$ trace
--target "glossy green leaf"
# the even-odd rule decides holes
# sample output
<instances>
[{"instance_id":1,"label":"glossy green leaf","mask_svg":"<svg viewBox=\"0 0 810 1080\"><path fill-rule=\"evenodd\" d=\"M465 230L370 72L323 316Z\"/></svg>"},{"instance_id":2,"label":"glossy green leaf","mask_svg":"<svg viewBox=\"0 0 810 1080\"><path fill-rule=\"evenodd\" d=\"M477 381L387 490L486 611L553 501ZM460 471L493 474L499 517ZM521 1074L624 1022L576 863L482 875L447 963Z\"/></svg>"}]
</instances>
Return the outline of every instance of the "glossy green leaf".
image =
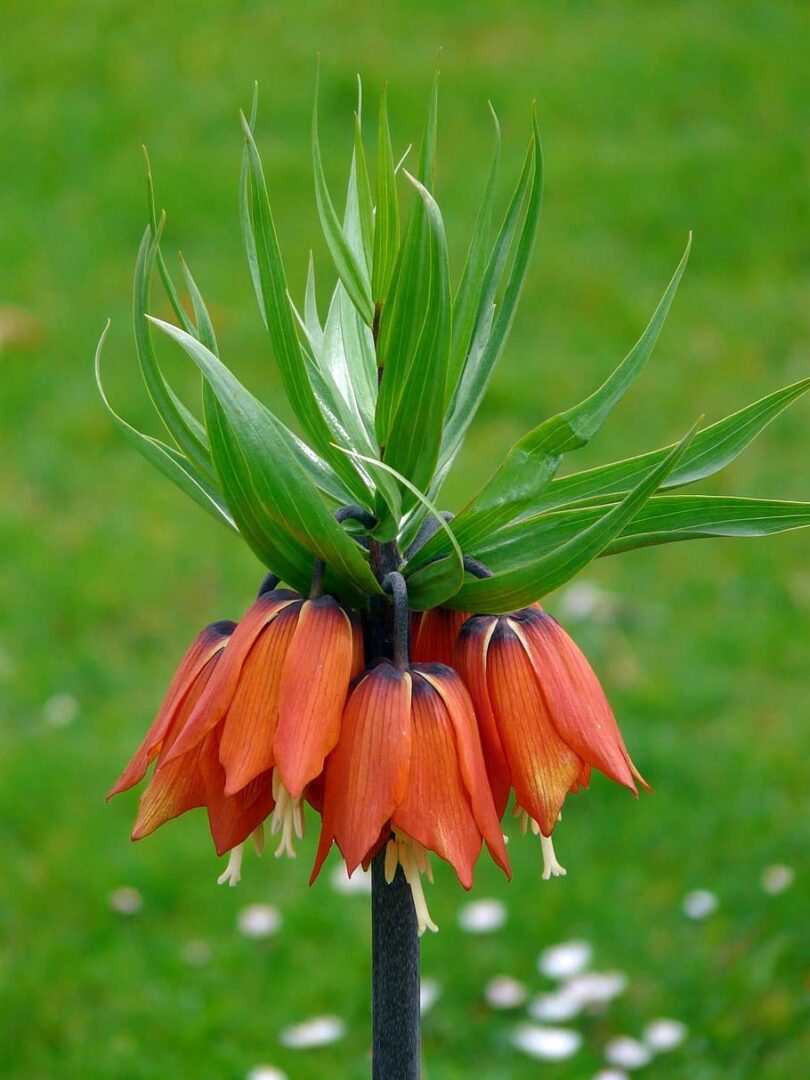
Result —
<instances>
[{"instance_id":1,"label":"glossy green leaf","mask_svg":"<svg viewBox=\"0 0 810 1080\"><path fill-rule=\"evenodd\" d=\"M380 305L386 300L399 249L399 209L394 160L387 111L387 83L383 88L380 98L377 143L376 212L372 280L372 295L375 302Z\"/></svg>"},{"instance_id":2,"label":"glossy green leaf","mask_svg":"<svg viewBox=\"0 0 810 1080\"><path fill-rule=\"evenodd\" d=\"M810 525L810 504L748 498L702 495L655 495L638 513L600 555L616 554L639 547L707 537L745 537L761 536ZM475 555L495 573L529 563L566 542L609 512L612 503L546 512L523 519L497 531L481 543Z\"/></svg>"},{"instance_id":3,"label":"glossy green leaf","mask_svg":"<svg viewBox=\"0 0 810 1080\"><path fill-rule=\"evenodd\" d=\"M194 333L194 328L180 300L161 250L159 245L156 256L159 273L169 302L181 326L189 333ZM146 170L147 192L147 200L151 227L153 236L158 236L161 231L155 196L154 182L147 148L143 146Z\"/></svg>"},{"instance_id":4,"label":"glossy green leaf","mask_svg":"<svg viewBox=\"0 0 810 1080\"><path fill-rule=\"evenodd\" d=\"M100 339L95 353L95 375L97 386L103 405L118 429L143 457L207 512L232 529L237 528L219 492L207 480L197 472L184 456L157 439L140 432L120 416L111 406L102 384L100 369L102 351L110 324L108 320Z\"/></svg>"},{"instance_id":5,"label":"glossy green leaf","mask_svg":"<svg viewBox=\"0 0 810 1080\"><path fill-rule=\"evenodd\" d=\"M311 383L305 357L295 329L295 319L288 293L285 273L261 162L250 125L242 113L241 118L245 140L245 161L240 209L251 275L287 396L295 413L313 444L314 448L338 474L354 500L364 505L368 505L368 493L365 485L347 458L332 451L334 438L342 439L342 433L330 427Z\"/></svg>"},{"instance_id":6,"label":"glossy green leaf","mask_svg":"<svg viewBox=\"0 0 810 1080\"><path fill-rule=\"evenodd\" d=\"M786 408L810 390L810 379L804 379L779 390L707 427L696 436L680 464L666 480L664 487L671 488L696 482L715 474L731 462ZM595 500L603 503L610 495L618 499L644 475L671 451L671 446L555 479L541 492L532 509L538 511L571 504L580 504Z\"/></svg>"},{"instance_id":7,"label":"glossy green leaf","mask_svg":"<svg viewBox=\"0 0 810 1080\"><path fill-rule=\"evenodd\" d=\"M498 166L500 157L501 141L500 128L496 113L490 103L490 110L495 130L495 148L492 162L479 211L476 220L466 262L453 304L452 336L446 393L449 397L454 394L471 346L478 319L483 285L490 254L489 244Z\"/></svg>"},{"instance_id":8,"label":"glossy green leaf","mask_svg":"<svg viewBox=\"0 0 810 1080\"><path fill-rule=\"evenodd\" d=\"M329 564L340 577L356 589L371 594L380 590L363 552L334 519L290 446L283 428L272 414L245 389L219 359L192 336L175 326L153 318L154 324L178 343L198 366L210 384L227 419L233 444L226 467L236 472L249 499L249 510L259 516L261 531L272 538L286 534ZM235 518L239 523L240 517L231 505ZM218 470L224 463L217 460Z\"/></svg>"},{"instance_id":9,"label":"glossy green leaf","mask_svg":"<svg viewBox=\"0 0 810 1080\"><path fill-rule=\"evenodd\" d=\"M160 418L183 454L201 475L213 480L213 473L205 429L174 393L162 374L153 348L150 328L147 321L150 298L150 282L159 247L161 224L153 237L151 226L146 229L139 250L136 265L133 295L133 323L136 347L141 372L150 398Z\"/></svg>"},{"instance_id":10,"label":"glossy green leaf","mask_svg":"<svg viewBox=\"0 0 810 1080\"><path fill-rule=\"evenodd\" d=\"M439 481L443 478L461 448L466 431L480 405L513 323L537 233L543 190L543 168L542 151L536 116L533 111L531 138L526 160L517 187L489 261L484 279L471 346L448 412L441 454ZM497 296L505 279L500 302ZM522 217L522 226L517 230Z\"/></svg>"},{"instance_id":11,"label":"glossy green leaf","mask_svg":"<svg viewBox=\"0 0 810 1080\"><path fill-rule=\"evenodd\" d=\"M534 507L541 492L548 486L565 453L583 446L598 432L612 410L638 378L659 336L687 262L691 243L691 239L664 294L646 328L634 347L598 390L576 406L547 420L519 440L511 449L495 474L453 522L453 530L465 551L472 552L483 537ZM426 545L425 558L435 554L437 544Z\"/></svg>"},{"instance_id":12,"label":"glossy green leaf","mask_svg":"<svg viewBox=\"0 0 810 1080\"><path fill-rule=\"evenodd\" d=\"M563 544L532 562L505 570L489 578L479 579L468 578L457 594L445 602L448 606L467 611L505 612L528 605L566 582L603 551L629 524L681 459L694 435L694 427L658 466L654 469L619 503L613 506L597 520ZM414 576L414 585L419 584L418 593L421 602L425 602L419 571Z\"/></svg>"},{"instance_id":13,"label":"glossy green leaf","mask_svg":"<svg viewBox=\"0 0 810 1080\"><path fill-rule=\"evenodd\" d=\"M367 161L362 136L362 86L358 75L358 104L354 119L354 143L344 218L344 231L350 246L355 255L365 266L366 272L370 274L372 265L374 237L374 210Z\"/></svg>"},{"instance_id":14,"label":"glossy green leaf","mask_svg":"<svg viewBox=\"0 0 810 1080\"><path fill-rule=\"evenodd\" d=\"M421 317L422 327L407 369L387 368L383 379L399 378L401 386L397 408L388 435L383 457L384 461L422 490L427 487L435 469L442 433L444 392L450 343L450 298L447 248L444 227L438 205L425 187L409 175L424 205L427 223L427 256L425 268L428 284L425 307Z\"/></svg>"},{"instance_id":15,"label":"glossy green leaf","mask_svg":"<svg viewBox=\"0 0 810 1080\"><path fill-rule=\"evenodd\" d=\"M374 307L371 296L371 284L365 260L352 250L329 193L323 168L318 132L318 95L317 85L312 120L312 152L315 183L316 202L322 230L339 277L356 307L366 322L371 326L374 316Z\"/></svg>"}]
</instances>

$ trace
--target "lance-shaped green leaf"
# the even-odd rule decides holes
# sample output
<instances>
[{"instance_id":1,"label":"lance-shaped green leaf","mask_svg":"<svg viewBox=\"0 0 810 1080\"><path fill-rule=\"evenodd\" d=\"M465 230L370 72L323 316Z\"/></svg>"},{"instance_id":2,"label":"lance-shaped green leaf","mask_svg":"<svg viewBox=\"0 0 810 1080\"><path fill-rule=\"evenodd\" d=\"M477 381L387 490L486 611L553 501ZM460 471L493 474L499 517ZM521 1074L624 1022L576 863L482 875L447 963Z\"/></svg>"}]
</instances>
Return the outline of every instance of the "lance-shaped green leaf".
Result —
<instances>
[{"instance_id":1,"label":"lance-shaped green leaf","mask_svg":"<svg viewBox=\"0 0 810 1080\"><path fill-rule=\"evenodd\" d=\"M382 373L376 412L376 430L379 444L385 447L413 363L415 352L423 330L431 289L436 289L430 278L431 228L424 198L417 198L411 212L404 241L400 249L387 301L382 309L377 344L377 361ZM437 126L437 75L434 81L424 130L418 170L418 180L424 189L430 190L434 169ZM441 387L442 396L444 392L444 381Z\"/></svg>"},{"instance_id":2,"label":"lance-shaped green leaf","mask_svg":"<svg viewBox=\"0 0 810 1080\"><path fill-rule=\"evenodd\" d=\"M158 250L161 227L154 236L150 225L145 231L137 257L133 294L133 323L136 347L141 372L150 398L159 416L179 448L199 473L212 480L213 474L205 429L183 404L172 390L162 373L156 359L147 320L151 278Z\"/></svg>"},{"instance_id":3,"label":"lance-shaped green leaf","mask_svg":"<svg viewBox=\"0 0 810 1080\"><path fill-rule=\"evenodd\" d=\"M637 514L614 540L599 555L615 554L641 547L709 537L747 537L762 536L810 525L810 507L808 503L708 495L655 495ZM532 562L566 542L609 512L613 503L546 512L523 519L497 531L481 543L475 556L495 573Z\"/></svg>"},{"instance_id":4,"label":"lance-shaped green leaf","mask_svg":"<svg viewBox=\"0 0 810 1080\"><path fill-rule=\"evenodd\" d=\"M493 207L501 145L500 127L495 110L489 105L495 132L495 150L481 204L476 220L466 262L453 304L452 335L446 394L453 395L466 361L479 317L483 283L489 259L489 242L492 223Z\"/></svg>"},{"instance_id":5,"label":"lance-shaped green leaf","mask_svg":"<svg viewBox=\"0 0 810 1080\"><path fill-rule=\"evenodd\" d=\"M246 464L244 451L237 441L223 409L211 389L205 398L206 420L225 498L232 512L240 533L250 548L264 564L292 587L306 594L312 578L313 564L311 553L282 527L268 527L260 490Z\"/></svg>"},{"instance_id":6,"label":"lance-shaped green leaf","mask_svg":"<svg viewBox=\"0 0 810 1080\"><path fill-rule=\"evenodd\" d=\"M112 407L106 395L101 379L100 366L103 347L110 325L108 321L99 340L95 355L95 379L103 405L116 426L123 435L148 462L170 480L196 503L215 518L235 530L236 526L219 492L202 476L194 468L182 454L155 438L140 432L120 416Z\"/></svg>"},{"instance_id":7,"label":"lance-shaped green leaf","mask_svg":"<svg viewBox=\"0 0 810 1080\"><path fill-rule=\"evenodd\" d=\"M613 506L595 522L558 547L530 563L506 569L490 578L468 579L456 595L445 602L448 606L462 610L498 613L516 609L534 602L566 582L603 551L623 530L636 515L678 463L694 435L697 423L665 459L654 469L619 503ZM420 601L424 603L425 599L420 581L421 571L412 578Z\"/></svg>"},{"instance_id":8,"label":"lance-shaped green leaf","mask_svg":"<svg viewBox=\"0 0 810 1080\"><path fill-rule=\"evenodd\" d=\"M810 379L804 379L779 390L707 427L697 435L681 462L665 482L664 487L671 488L696 482L715 474L731 462L786 408L810 390ZM540 494L532 507L533 512L570 504L582 504L590 501L605 502L610 495L618 499L644 475L672 450L669 446L613 463L554 479Z\"/></svg>"},{"instance_id":9,"label":"lance-shaped green leaf","mask_svg":"<svg viewBox=\"0 0 810 1080\"><path fill-rule=\"evenodd\" d=\"M350 247L356 257L365 267L367 274L371 272L373 254L374 232L374 209L366 156L362 136L362 84L358 74L358 99L357 110L354 117L354 143L344 215L343 229Z\"/></svg>"},{"instance_id":10,"label":"lance-shaped green leaf","mask_svg":"<svg viewBox=\"0 0 810 1080\"><path fill-rule=\"evenodd\" d=\"M282 424L280 424L288 438L290 446L299 461L309 474L311 479L322 492L342 505L352 501L352 497L348 490L331 468L302 440ZM191 332L215 355L220 355L212 321L207 306L194 278L181 254L181 265L192 302L196 323ZM203 379L203 391L206 416L219 407L208 380ZM228 423L224 416L220 418L220 427Z\"/></svg>"},{"instance_id":11,"label":"lance-shaped green leaf","mask_svg":"<svg viewBox=\"0 0 810 1080\"><path fill-rule=\"evenodd\" d=\"M450 343L450 298L447 250L444 227L438 205L425 187L418 181L406 174L415 186L425 208L428 229L427 258L425 271L428 276L428 289L420 333L407 372L386 370L384 378L400 376L402 386L397 409L389 431L384 453L384 461L422 490L427 487L435 469L442 433L444 392Z\"/></svg>"},{"instance_id":12,"label":"lance-shaped green leaf","mask_svg":"<svg viewBox=\"0 0 810 1080\"><path fill-rule=\"evenodd\" d=\"M383 304L387 296L399 248L399 210L395 168L387 110L387 83L380 94L377 146L376 210L372 280L372 296L376 303Z\"/></svg>"},{"instance_id":13,"label":"lance-shaped green leaf","mask_svg":"<svg viewBox=\"0 0 810 1080\"><path fill-rule=\"evenodd\" d=\"M536 236L542 199L543 181L542 149L536 115L533 110L531 139L525 163L514 195L491 255L484 278L473 337L460 380L449 408L441 455L441 477L445 474L461 447L465 433L480 405L513 323ZM505 278L506 282L499 303L497 297ZM522 226L517 230L522 217Z\"/></svg>"},{"instance_id":14,"label":"lance-shaped green leaf","mask_svg":"<svg viewBox=\"0 0 810 1080\"><path fill-rule=\"evenodd\" d=\"M314 351L318 356L322 344L323 336L323 329L318 312L316 290L314 263L312 251L310 250L304 304L303 327L312 345Z\"/></svg>"},{"instance_id":15,"label":"lance-shaped green leaf","mask_svg":"<svg viewBox=\"0 0 810 1080\"><path fill-rule=\"evenodd\" d=\"M294 316L288 293L285 273L261 162L250 123L240 114L246 142L240 210L249 265L261 312L268 331L286 394L295 413L313 443L314 447L335 470L356 501L366 506L369 498L365 486L348 459L333 452L332 443L335 436L341 437L339 432L331 431L320 407L309 378L306 361L296 332Z\"/></svg>"},{"instance_id":16,"label":"lance-shaped green leaf","mask_svg":"<svg viewBox=\"0 0 810 1080\"><path fill-rule=\"evenodd\" d=\"M371 296L371 285L365 260L352 249L333 205L324 174L318 131L318 87L316 82L316 89L312 120L312 151L316 201L322 230L339 277L356 307L369 326L374 318L374 307ZM353 174L356 167L355 159Z\"/></svg>"},{"instance_id":17,"label":"lance-shaped green leaf","mask_svg":"<svg viewBox=\"0 0 810 1080\"><path fill-rule=\"evenodd\" d=\"M576 406L547 420L524 436L513 446L495 474L453 522L453 530L465 551L472 552L481 539L533 507L539 495L552 479L565 453L586 445L599 430L612 410L638 378L659 336L687 262L691 239L664 294L646 328L634 347L598 390ZM429 544L423 553L425 559L435 555L437 544Z\"/></svg>"},{"instance_id":18,"label":"lance-shaped green leaf","mask_svg":"<svg viewBox=\"0 0 810 1080\"><path fill-rule=\"evenodd\" d=\"M178 343L198 366L210 384L227 419L239 458L235 454L230 455L229 468L237 470L246 490L252 489L255 499L250 505L254 513L260 511L262 529L271 535L287 533L312 553L327 562L335 572L357 589L370 594L381 591L363 552L333 518L290 446L283 428L272 414L246 390L220 360L196 339L179 328L155 319L151 319L159 328ZM217 460L218 470L223 463Z\"/></svg>"},{"instance_id":19,"label":"lance-shaped green leaf","mask_svg":"<svg viewBox=\"0 0 810 1080\"><path fill-rule=\"evenodd\" d=\"M194 328L180 300L161 250L158 245L157 256L157 262L159 273L163 283L167 298L181 326L189 333L194 333ZM147 200L153 236L159 236L162 230L157 213L154 183L149 156L146 146L142 147L145 160L147 189Z\"/></svg>"}]
</instances>

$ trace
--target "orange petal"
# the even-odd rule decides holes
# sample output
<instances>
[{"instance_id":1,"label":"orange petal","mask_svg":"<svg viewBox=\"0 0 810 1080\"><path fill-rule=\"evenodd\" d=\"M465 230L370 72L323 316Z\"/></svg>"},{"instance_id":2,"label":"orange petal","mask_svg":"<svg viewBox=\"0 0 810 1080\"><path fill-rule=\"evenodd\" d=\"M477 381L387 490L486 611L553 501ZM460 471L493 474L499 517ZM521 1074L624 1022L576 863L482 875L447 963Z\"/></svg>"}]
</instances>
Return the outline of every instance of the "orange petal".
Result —
<instances>
[{"instance_id":1,"label":"orange petal","mask_svg":"<svg viewBox=\"0 0 810 1080\"><path fill-rule=\"evenodd\" d=\"M149 764L161 752L168 730L178 726L174 723L183 704L208 661L222 649L228 641L236 625L231 622L223 621L212 624L201 631L183 658L173 678L155 719L140 746L109 793L107 799L120 792L127 790L139 782L145 774Z\"/></svg>"},{"instance_id":2,"label":"orange petal","mask_svg":"<svg viewBox=\"0 0 810 1080\"><path fill-rule=\"evenodd\" d=\"M186 754L167 763L166 749L160 755L153 775L141 797L132 836L134 841L152 832L167 821L189 810L205 804L205 791L199 764L199 746ZM169 748L189 718L198 699L203 692L223 654L220 650L212 656L197 677L188 693L181 701L164 736L164 747Z\"/></svg>"},{"instance_id":3,"label":"orange petal","mask_svg":"<svg viewBox=\"0 0 810 1080\"><path fill-rule=\"evenodd\" d=\"M439 607L424 612L420 621L418 631L413 637L412 657L416 662L431 663L440 663L449 666L453 666L455 642L461 627L470 616L466 613Z\"/></svg>"},{"instance_id":4,"label":"orange petal","mask_svg":"<svg viewBox=\"0 0 810 1080\"><path fill-rule=\"evenodd\" d=\"M469 792L462 773L457 746L455 728L443 699L429 680L414 669L411 712L413 729L410 769L405 797L392 814L392 827L403 832L450 863L454 868L461 884L466 888L471 888L473 868L480 852L482 837L474 816Z\"/></svg>"},{"instance_id":5,"label":"orange petal","mask_svg":"<svg viewBox=\"0 0 810 1080\"><path fill-rule=\"evenodd\" d=\"M440 694L455 731L456 743L462 778L469 793L473 816L494 861L511 877L511 871L501 828L488 778L472 701L459 675L449 667L438 665L417 665L415 669Z\"/></svg>"},{"instance_id":6,"label":"orange petal","mask_svg":"<svg viewBox=\"0 0 810 1080\"><path fill-rule=\"evenodd\" d=\"M487 678L490 700L509 767L518 805L539 823L542 833L549 837L555 825L566 795L582 769L582 760L559 737L550 719L543 697L539 691L532 664L512 626L512 619L500 619L491 639L487 657Z\"/></svg>"},{"instance_id":7,"label":"orange petal","mask_svg":"<svg viewBox=\"0 0 810 1080\"><path fill-rule=\"evenodd\" d=\"M513 624L530 657L552 721L561 738L585 761L635 793L634 770L612 711L599 682L587 660L574 642L552 617L545 613L527 611L514 618Z\"/></svg>"},{"instance_id":8,"label":"orange petal","mask_svg":"<svg viewBox=\"0 0 810 1080\"><path fill-rule=\"evenodd\" d=\"M294 604L278 611L275 616L261 631L246 656L240 670L237 684L223 724L219 749L220 759L226 774L225 792L232 796L256 777L274 766L273 741L277 730L279 694L286 655L294 636L298 619L298 609Z\"/></svg>"},{"instance_id":9,"label":"orange petal","mask_svg":"<svg viewBox=\"0 0 810 1080\"><path fill-rule=\"evenodd\" d=\"M405 794L411 753L411 733L410 710L412 683L410 674L401 672L388 662L382 662L362 677L350 696L343 715L339 742L327 761L322 830L311 881L316 877L333 841L337 842L345 859L349 873L364 859Z\"/></svg>"},{"instance_id":10,"label":"orange petal","mask_svg":"<svg viewBox=\"0 0 810 1080\"><path fill-rule=\"evenodd\" d=\"M292 797L299 797L307 783L321 773L325 758L337 743L352 670L354 641L353 627L348 616L332 596L324 596L304 603L293 638L284 662L279 694L278 711L279 718L273 748L276 765L282 782Z\"/></svg>"},{"instance_id":11,"label":"orange petal","mask_svg":"<svg viewBox=\"0 0 810 1080\"><path fill-rule=\"evenodd\" d=\"M255 641L268 624L283 610L293 605L300 607L302 602L298 594L285 590L274 590L260 596L253 604L237 626L230 639L226 662L219 667L181 735L171 751L169 759L184 753L200 742L224 717L234 696L243 665Z\"/></svg>"},{"instance_id":12,"label":"orange petal","mask_svg":"<svg viewBox=\"0 0 810 1080\"><path fill-rule=\"evenodd\" d=\"M506 806L511 785L510 771L498 731L490 700L486 674L487 654L489 644L499 619L493 616L475 616L464 624L457 638L453 665L459 673L471 697L475 710L486 768L498 818L502 818Z\"/></svg>"},{"instance_id":13,"label":"orange petal","mask_svg":"<svg viewBox=\"0 0 810 1080\"><path fill-rule=\"evenodd\" d=\"M225 795L225 771L220 761L220 744L221 728L215 728L206 738L200 748L200 765L205 787L205 796L210 828L217 854L221 855L243 842L272 812L274 805L272 794L272 771L267 771L256 777L245 787L234 795Z\"/></svg>"}]
</instances>

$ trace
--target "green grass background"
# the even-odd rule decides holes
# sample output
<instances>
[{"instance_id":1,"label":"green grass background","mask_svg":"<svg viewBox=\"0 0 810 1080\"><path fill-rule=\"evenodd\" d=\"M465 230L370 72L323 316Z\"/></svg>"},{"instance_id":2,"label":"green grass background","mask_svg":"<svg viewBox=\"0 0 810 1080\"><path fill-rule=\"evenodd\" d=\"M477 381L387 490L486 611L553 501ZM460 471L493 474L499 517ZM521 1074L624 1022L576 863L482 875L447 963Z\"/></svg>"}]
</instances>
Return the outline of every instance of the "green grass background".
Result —
<instances>
[{"instance_id":1,"label":"green grass background","mask_svg":"<svg viewBox=\"0 0 810 1080\"><path fill-rule=\"evenodd\" d=\"M0 353L0 837L0 1076L31 1079L240 1077L261 1060L283 1067L294 1080L368 1074L368 903L305 886L312 839L297 864L249 860L241 887L222 891L204 822L194 814L135 847L127 839L136 796L105 806L101 798L140 736L185 645L203 623L244 611L261 573L252 556L128 450L103 413L92 384L91 353L108 314L107 378L112 399L137 424L153 422L136 371L128 311L132 264L146 217L140 143L149 144L161 202L168 210L167 251L183 249L210 302L226 360L249 385L281 410L276 376L241 254L236 205L240 144L237 110L261 81L259 136L292 286L300 295L308 247L328 271L314 215L307 132L317 49L322 52L322 132L333 184L342 181L358 69L370 103L388 79L396 145L417 139L437 48L443 47L439 186L457 274L492 144L485 101L496 104L505 135L504 196L524 149L530 100L537 98L548 169L538 248L513 336L445 503L453 508L524 429L589 392L635 340L694 229L693 260L647 375L576 467L672 441L701 413L714 419L808 372L808 13L791 2L466 2L348 3L344 0L146 4L109 0L6 1L0 9L0 302L30 311L40 331ZM429 897L442 933L423 942L423 970L441 981L444 995L424 1022L426 1078L592 1077L605 1039L665 1013L689 1024L689 1044L647 1070L661 1080L800 1079L809 1061L810 941L808 934L808 536L797 533L769 540L682 545L599 562L583 577L619 598L615 620L569 624L602 675L636 759L657 790L637 803L602 779L570 804L557 841L568 879L541 883L536 843L513 839L514 882L507 886L482 859L475 893L507 901L509 925L486 939L463 936L454 919L463 894L443 871ZM485 980L504 971L542 988L533 960L543 946L578 935L594 943L597 965L627 971L629 991L605 1016L580 1023L587 1047L569 1062L540 1066L509 1048L511 1017L490 1012L481 999ZM801 402L710 487L717 492L808 498L808 404ZM294 1053L277 1045L282 1026L324 1011L346 1018L349 1036L329 1049ZM255 900L278 904L286 925L270 942L251 943L234 932L237 910ZM716 890L722 906L705 924L683 918L680 898L694 886ZM796 868L795 886L777 898L762 893L759 875L773 861ZM125 883L142 891L144 910L128 921L108 908L109 891ZM63 729L47 724L45 705L56 693L75 697L78 716ZM198 970L182 960L183 945L196 938L211 945L212 961ZM187 365L172 355L168 361L179 383L192 385Z\"/></svg>"}]
</instances>

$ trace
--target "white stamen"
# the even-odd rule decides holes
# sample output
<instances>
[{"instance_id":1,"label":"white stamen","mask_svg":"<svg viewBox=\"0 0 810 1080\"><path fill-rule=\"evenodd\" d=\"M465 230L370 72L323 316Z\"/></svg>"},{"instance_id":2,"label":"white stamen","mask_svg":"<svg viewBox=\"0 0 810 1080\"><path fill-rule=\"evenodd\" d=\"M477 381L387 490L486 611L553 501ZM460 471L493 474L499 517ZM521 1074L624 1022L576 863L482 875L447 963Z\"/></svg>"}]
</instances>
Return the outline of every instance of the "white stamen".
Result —
<instances>
[{"instance_id":1,"label":"white stamen","mask_svg":"<svg viewBox=\"0 0 810 1080\"><path fill-rule=\"evenodd\" d=\"M551 837L546 837L540 834L541 847L544 863L542 876L543 880L548 880L552 877L561 876L565 876L567 872L565 868L559 863L556 857L553 844Z\"/></svg>"},{"instance_id":2,"label":"white stamen","mask_svg":"<svg viewBox=\"0 0 810 1080\"><path fill-rule=\"evenodd\" d=\"M385 848L385 878L389 884L393 881L396 871L397 865L401 865L406 879L411 889L418 926L418 933L421 937L427 928L436 933L439 927L431 919L424 894L421 878L422 873L432 882L433 876L426 850L421 844L400 832L395 832Z\"/></svg>"},{"instance_id":3,"label":"white stamen","mask_svg":"<svg viewBox=\"0 0 810 1080\"><path fill-rule=\"evenodd\" d=\"M540 827L538 822L529 815L530 814L516 803L512 811L513 816L520 818L521 835L525 835L530 825L532 834L536 836L540 834Z\"/></svg>"},{"instance_id":4,"label":"white stamen","mask_svg":"<svg viewBox=\"0 0 810 1080\"><path fill-rule=\"evenodd\" d=\"M276 804L270 820L270 836L280 835L280 842L275 854L277 858L285 854L291 858L297 858L294 846L294 838L302 839L304 835L304 819L300 796L292 797L282 783L276 771L274 771L272 784L274 800Z\"/></svg>"},{"instance_id":5,"label":"white stamen","mask_svg":"<svg viewBox=\"0 0 810 1080\"><path fill-rule=\"evenodd\" d=\"M227 883L230 887L235 887L239 882L241 878L241 870L244 848L244 844L240 843L230 851L228 863L225 870L217 879L217 883L222 885Z\"/></svg>"}]
</instances>

